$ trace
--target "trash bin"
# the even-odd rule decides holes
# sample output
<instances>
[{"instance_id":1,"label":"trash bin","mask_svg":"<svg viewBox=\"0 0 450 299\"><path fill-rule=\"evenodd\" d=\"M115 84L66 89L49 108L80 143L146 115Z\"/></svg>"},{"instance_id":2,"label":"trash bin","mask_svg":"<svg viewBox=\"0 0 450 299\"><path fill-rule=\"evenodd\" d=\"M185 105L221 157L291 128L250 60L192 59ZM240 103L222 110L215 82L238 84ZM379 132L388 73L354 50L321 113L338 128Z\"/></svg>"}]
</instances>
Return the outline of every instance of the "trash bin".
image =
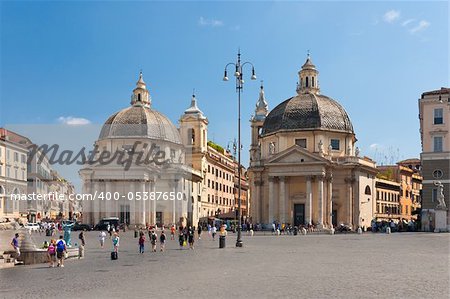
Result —
<instances>
[{"instance_id":1,"label":"trash bin","mask_svg":"<svg viewBox=\"0 0 450 299\"><path fill-rule=\"evenodd\" d=\"M298 235L298 228L296 225L293 230L293 233L295 236Z\"/></svg>"},{"instance_id":2,"label":"trash bin","mask_svg":"<svg viewBox=\"0 0 450 299\"><path fill-rule=\"evenodd\" d=\"M219 239L219 248L225 248L226 244L226 237L224 236L220 236Z\"/></svg>"}]
</instances>

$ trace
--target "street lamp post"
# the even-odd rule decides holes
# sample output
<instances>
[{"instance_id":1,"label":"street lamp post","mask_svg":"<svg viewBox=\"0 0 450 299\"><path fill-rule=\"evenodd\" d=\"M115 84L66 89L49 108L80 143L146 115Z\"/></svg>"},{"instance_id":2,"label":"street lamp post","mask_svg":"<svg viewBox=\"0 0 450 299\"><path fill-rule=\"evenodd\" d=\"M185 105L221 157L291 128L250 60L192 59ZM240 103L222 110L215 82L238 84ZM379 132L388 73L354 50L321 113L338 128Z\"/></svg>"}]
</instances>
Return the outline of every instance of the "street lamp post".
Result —
<instances>
[{"instance_id":1,"label":"street lamp post","mask_svg":"<svg viewBox=\"0 0 450 299\"><path fill-rule=\"evenodd\" d=\"M237 144L238 152L238 232L237 236L236 247L242 247L243 243L241 237L241 229L242 225L241 212L241 138L240 133L241 118L240 111L241 93L243 89L244 80L243 79L243 69L245 65L249 65L252 67L252 71L251 80L256 80L256 77L254 67L251 62L247 62L241 63L241 55L239 50L236 63L228 63L225 67L223 81L228 81L227 68L231 65L235 67L235 71L234 75L236 78L236 91L238 94L238 146Z\"/></svg>"}]
</instances>

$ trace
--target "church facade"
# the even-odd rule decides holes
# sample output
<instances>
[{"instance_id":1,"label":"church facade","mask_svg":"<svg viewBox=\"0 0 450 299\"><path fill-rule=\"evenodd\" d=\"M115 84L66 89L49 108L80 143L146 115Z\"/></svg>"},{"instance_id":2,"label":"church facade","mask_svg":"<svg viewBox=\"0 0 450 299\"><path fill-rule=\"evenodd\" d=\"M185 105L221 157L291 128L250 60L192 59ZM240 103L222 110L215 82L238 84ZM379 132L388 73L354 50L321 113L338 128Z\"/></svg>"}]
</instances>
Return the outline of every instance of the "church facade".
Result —
<instances>
[{"instance_id":1,"label":"church facade","mask_svg":"<svg viewBox=\"0 0 450 299\"><path fill-rule=\"evenodd\" d=\"M83 167L79 172L83 182L83 193L92 195L92 199L83 203L83 221L92 224L97 224L104 217L118 217L121 223L142 226L148 224L154 224L161 225L197 223L197 199L200 195L201 189L201 174L186 164L186 149L179 131L175 125L165 116L151 107L151 97L141 74L132 95L130 107L124 109L110 116L103 126L98 139L93 146L96 152L94 159Z\"/></svg>"},{"instance_id":2,"label":"church facade","mask_svg":"<svg viewBox=\"0 0 450 299\"><path fill-rule=\"evenodd\" d=\"M337 101L321 94L318 79L319 73L309 56L299 72L299 82L296 89L297 94L281 103L269 112L262 85L254 116L251 120L251 131L250 166L248 170L252 197L252 222L269 224L275 222L296 225L314 225L320 228L327 228L341 224L351 225L354 230L358 227L369 227L376 206L375 193L375 177L377 172L374 161L366 157L359 157L359 150L356 146L356 138L351 121L346 111Z\"/></svg>"}]
</instances>

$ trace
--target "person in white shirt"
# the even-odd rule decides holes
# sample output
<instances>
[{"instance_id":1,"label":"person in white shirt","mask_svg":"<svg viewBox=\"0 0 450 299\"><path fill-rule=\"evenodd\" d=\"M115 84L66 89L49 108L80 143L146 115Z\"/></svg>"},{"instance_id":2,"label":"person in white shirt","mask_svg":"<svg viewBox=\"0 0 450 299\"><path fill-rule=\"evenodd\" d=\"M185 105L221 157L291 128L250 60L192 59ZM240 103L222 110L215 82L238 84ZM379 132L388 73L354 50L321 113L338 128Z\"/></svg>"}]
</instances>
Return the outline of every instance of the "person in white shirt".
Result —
<instances>
[{"instance_id":1,"label":"person in white shirt","mask_svg":"<svg viewBox=\"0 0 450 299\"><path fill-rule=\"evenodd\" d=\"M212 232L212 236L213 240L215 240L215 236L217 232L217 230L216 226L212 226L212 230L211 228Z\"/></svg>"},{"instance_id":2,"label":"person in white shirt","mask_svg":"<svg viewBox=\"0 0 450 299\"><path fill-rule=\"evenodd\" d=\"M101 248L105 247L104 246L104 242L106 237L106 233L103 231L101 231L99 235L99 240Z\"/></svg>"}]
</instances>

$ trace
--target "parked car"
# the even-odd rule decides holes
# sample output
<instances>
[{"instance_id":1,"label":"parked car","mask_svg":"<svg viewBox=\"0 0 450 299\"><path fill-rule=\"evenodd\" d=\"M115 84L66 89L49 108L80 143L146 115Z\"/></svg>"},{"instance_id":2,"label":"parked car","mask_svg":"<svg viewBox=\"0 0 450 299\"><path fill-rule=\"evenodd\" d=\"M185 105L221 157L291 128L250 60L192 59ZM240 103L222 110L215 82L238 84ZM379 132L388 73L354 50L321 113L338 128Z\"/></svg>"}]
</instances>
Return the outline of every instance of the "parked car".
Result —
<instances>
[{"instance_id":1,"label":"parked car","mask_svg":"<svg viewBox=\"0 0 450 299\"><path fill-rule=\"evenodd\" d=\"M86 224L78 222L76 222L72 229L74 231L78 231L82 230L84 231L88 231L92 230L92 226L90 224Z\"/></svg>"},{"instance_id":2,"label":"parked car","mask_svg":"<svg viewBox=\"0 0 450 299\"><path fill-rule=\"evenodd\" d=\"M96 225L95 226L94 230L107 230L109 224L110 227L117 227L120 229L122 229L124 225L123 223L121 224L118 217L106 217L108 218L104 218Z\"/></svg>"},{"instance_id":3,"label":"parked car","mask_svg":"<svg viewBox=\"0 0 450 299\"><path fill-rule=\"evenodd\" d=\"M28 223L24 225L24 229L25 228L31 231L38 231L40 229L40 225L37 223Z\"/></svg>"}]
</instances>

